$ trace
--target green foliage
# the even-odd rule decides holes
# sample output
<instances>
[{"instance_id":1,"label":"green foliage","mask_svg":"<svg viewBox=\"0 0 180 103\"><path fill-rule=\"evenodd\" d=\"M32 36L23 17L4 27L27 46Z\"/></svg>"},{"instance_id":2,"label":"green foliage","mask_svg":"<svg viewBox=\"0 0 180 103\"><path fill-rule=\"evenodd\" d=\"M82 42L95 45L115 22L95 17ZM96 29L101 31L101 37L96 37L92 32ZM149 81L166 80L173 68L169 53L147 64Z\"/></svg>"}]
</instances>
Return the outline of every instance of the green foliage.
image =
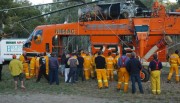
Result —
<instances>
[{"instance_id":1,"label":"green foliage","mask_svg":"<svg viewBox=\"0 0 180 103\"><path fill-rule=\"evenodd\" d=\"M0 9L8 9L6 10L0 13L0 20L0 25L4 24L5 26L6 27L2 28L3 30L6 34L10 34L13 37L20 38L24 38L28 37L30 32L32 32L35 27L44 23L44 18L42 18L42 17L35 20L31 20L31 21L24 23L19 22L19 21L35 16L40 15L41 13L38 9L32 8L24 8L12 10L7 10L11 8L13 8L26 6L30 6L32 4L28 2L30 1L25 0L24 2L20 2L16 3L12 1L14 0L1 0L0 3Z\"/></svg>"}]
</instances>

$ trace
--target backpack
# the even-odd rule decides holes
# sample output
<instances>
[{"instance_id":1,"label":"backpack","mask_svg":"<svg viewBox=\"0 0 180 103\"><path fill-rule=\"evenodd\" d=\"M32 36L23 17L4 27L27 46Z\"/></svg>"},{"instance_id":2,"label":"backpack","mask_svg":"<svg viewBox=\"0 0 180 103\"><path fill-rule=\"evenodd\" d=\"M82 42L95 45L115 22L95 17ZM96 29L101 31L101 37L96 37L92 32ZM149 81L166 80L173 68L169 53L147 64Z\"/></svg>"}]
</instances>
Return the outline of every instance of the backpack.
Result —
<instances>
[{"instance_id":1,"label":"backpack","mask_svg":"<svg viewBox=\"0 0 180 103\"><path fill-rule=\"evenodd\" d=\"M125 67L126 66L125 62L127 58L126 56L124 59L121 57L122 65L121 67Z\"/></svg>"},{"instance_id":2,"label":"backpack","mask_svg":"<svg viewBox=\"0 0 180 103\"><path fill-rule=\"evenodd\" d=\"M159 70L158 63L159 65L159 61L153 60L156 64L156 70Z\"/></svg>"}]
</instances>

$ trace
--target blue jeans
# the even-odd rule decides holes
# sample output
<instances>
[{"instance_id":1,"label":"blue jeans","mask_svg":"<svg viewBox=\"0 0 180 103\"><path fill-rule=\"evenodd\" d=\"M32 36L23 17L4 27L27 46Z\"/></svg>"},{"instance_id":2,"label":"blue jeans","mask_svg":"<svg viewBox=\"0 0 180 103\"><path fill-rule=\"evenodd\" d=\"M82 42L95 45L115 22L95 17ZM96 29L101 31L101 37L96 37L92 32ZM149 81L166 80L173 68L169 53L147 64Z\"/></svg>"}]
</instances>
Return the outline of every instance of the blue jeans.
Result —
<instances>
[{"instance_id":1,"label":"blue jeans","mask_svg":"<svg viewBox=\"0 0 180 103\"><path fill-rule=\"evenodd\" d=\"M136 91L135 82L138 82L138 86L139 86L140 93L143 93L143 90L140 77L140 74L131 74L131 78L132 86L132 93L135 93Z\"/></svg>"},{"instance_id":2,"label":"blue jeans","mask_svg":"<svg viewBox=\"0 0 180 103\"><path fill-rule=\"evenodd\" d=\"M50 68L49 75L49 77L50 81L49 81L51 85L54 81L56 81L56 84L59 85L58 71L58 69L56 68Z\"/></svg>"}]
</instances>

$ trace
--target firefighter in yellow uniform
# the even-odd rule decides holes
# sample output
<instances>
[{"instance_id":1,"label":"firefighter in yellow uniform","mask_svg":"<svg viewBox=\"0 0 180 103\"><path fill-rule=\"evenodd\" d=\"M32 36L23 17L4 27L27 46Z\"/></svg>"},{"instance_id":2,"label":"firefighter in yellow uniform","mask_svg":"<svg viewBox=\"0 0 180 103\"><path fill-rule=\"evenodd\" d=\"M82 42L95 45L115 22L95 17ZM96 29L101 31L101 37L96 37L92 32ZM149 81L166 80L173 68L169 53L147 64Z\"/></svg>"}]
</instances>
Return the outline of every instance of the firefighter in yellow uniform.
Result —
<instances>
[{"instance_id":1,"label":"firefighter in yellow uniform","mask_svg":"<svg viewBox=\"0 0 180 103\"><path fill-rule=\"evenodd\" d=\"M40 65L39 63L40 55L38 54L36 58L35 65L35 73L36 79L38 77Z\"/></svg>"},{"instance_id":2,"label":"firefighter in yellow uniform","mask_svg":"<svg viewBox=\"0 0 180 103\"><path fill-rule=\"evenodd\" d=\"M176 79L176 83L180 82L179 81L179 72L178 65L180 64L180 60L178 55L179 51L177 50L176 49L175 53L170 56L169 61L170 65L170 69L169 74L167 79L168 81L167 82L169 83L174 72L175 70L176 77L175 75Z\"/></svg>"},{"instance_id":3,"label":"firefighter in yellow uniform","mask_svg":"<svg viewBox=\"0 0 180 103\"><path fill-rule=\"evenodd\" d=\"M108 51L108 56L106 58L106 64L107 76L108 80L109 80L113 81L114 77L114 73L113 70L114 72L114 67L115 61L113 57L110 55L113 53L109 52Z\"/></svg>"},{"instance_id":4,"label":"firefighter in yellow uniform","mask_svg":"<svg viewBox=\"0 0 180 103\"><path fill-rule=\"evenodd\" d=\"M114 61L115 59L115 69L118 69L117 62L118 64L118 60L120 56L118 52L117 51Z\"/></svg>"},{"instance_id":5,"label":"firefighter in yellow uniform","mask_svg":"<svg viewBox=\"0 0 180 103\"><path fill-rule=\"evenodd\" d=\"M48 76L49 72L49 58L46 54L46 52L44 52L44 57L46 61L46 73Z\"/></svg>"},{"instance_id":6,"label":"firefighter in yellow uniform","mask_svg":"<svg viewBox=\"0 0 180 103\"><path fill-rule=\"evenodd\" d=\"M160 94L161 93L160 82L160 78L162 66L162 63L158 60L157 55L158 54L154 54L153 56L153 60L149 63L148 70L150 71L151 77L151 89L153 94Z\"/></svg>"},{"instance_id":7,"label":"firefighter in yellow uniform","mask_svg":"<svg viewBox=\"0 0 180 103\"><path fill-rule=\"evenodd\" d=\"M106 66L106 62L104 56L102 56L102 51L100 51L99 50L98 55L95 59L96 68L96 72L97 76L98 84L99 89L103 88L103 81L104 83L105 88L108 88L108 83L106 71L105 66Z\"/></svg>"},{"instance_id":8,"label":"firefighter in yellow uniform","mask_svg":"<svg viewBox=\"0 0 180 103\"><path fill-rule=\"evenodd\" d=\"M95 57L97 57L97 53L96 52L93 56L92 54L92 61L91 65L92 63L91 74L92 79L96 78L95 77L95 68L96 70L95 61Z\"/></svg>"},{"instance_id":9,"label":"firefighter in yellow uniform","mask_svg":"<svg viewBox=\"0 0 180 103\"><path fill-rule=\"evenodd\" d=\"M24 51L22 55L20 55L19 59L23 64L23 70L25 74L26 79L30 79L29 69L28 62L26 55L26 51L25 53Z\"/></svg>"},{"instance_id":10,"label":"firefighter in yellow uniform","mask_svg":"<svg viewBox=\"0 0 180 103\"><path fill-rule=\"evenodd\" d=\"M118 81L117 90L120 90L122 86L123 81L124 83L124 92L127 92L128 90L129 77L130 77L128 72L126 68L126 65L129 60L130 60L128 56L126 56L126 52L127 51L123 50L123 54L118 60L118 69L119 67L118 72Z\"/></svg>"},{"instance_id":11,"label":"firefighter in yellow uniform","mask_svg":"<svg viewBox=\"0 0 180 103\"><path fill-rule=\"evenodd\" d=\"M34 77L35 75L35 67L36 57L35 56L31 58L30 65L30 77Z\"/></svg>"},{"instance_id":12,"label":"firefighter in yellow uniform","mask_svg":"<svg viewBox=\"0 0 180 103\"><path fill-rule=\"evenodd\" d=\"M91 62L92 64L92 60L91 57L88 52L86 52L86 56L84 58L84 71L85 79L88 80L90 79L90 71L92 67Z\"/></svg>"}]
</instances>

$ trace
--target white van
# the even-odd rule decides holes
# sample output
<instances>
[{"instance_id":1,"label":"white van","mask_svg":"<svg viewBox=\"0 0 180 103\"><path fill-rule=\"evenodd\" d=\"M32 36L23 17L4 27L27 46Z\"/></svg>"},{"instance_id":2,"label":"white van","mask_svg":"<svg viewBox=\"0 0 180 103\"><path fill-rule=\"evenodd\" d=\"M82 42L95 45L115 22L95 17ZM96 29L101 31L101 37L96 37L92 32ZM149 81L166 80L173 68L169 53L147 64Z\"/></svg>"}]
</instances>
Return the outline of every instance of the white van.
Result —
<instances>
[{"instance_id":1,"label":"white van","mask_svg":"<svg viewBox=\"0 0 180 103\"><path fill-rule=\"evenodd\" d=\"M18 59L19 57L23 52L23 45L27 39L2 39L0 42L0 54L4 59L6 61L10 61L12 59L12 55L15 54L17 57Z\"/></svg>"}]
</instances>

